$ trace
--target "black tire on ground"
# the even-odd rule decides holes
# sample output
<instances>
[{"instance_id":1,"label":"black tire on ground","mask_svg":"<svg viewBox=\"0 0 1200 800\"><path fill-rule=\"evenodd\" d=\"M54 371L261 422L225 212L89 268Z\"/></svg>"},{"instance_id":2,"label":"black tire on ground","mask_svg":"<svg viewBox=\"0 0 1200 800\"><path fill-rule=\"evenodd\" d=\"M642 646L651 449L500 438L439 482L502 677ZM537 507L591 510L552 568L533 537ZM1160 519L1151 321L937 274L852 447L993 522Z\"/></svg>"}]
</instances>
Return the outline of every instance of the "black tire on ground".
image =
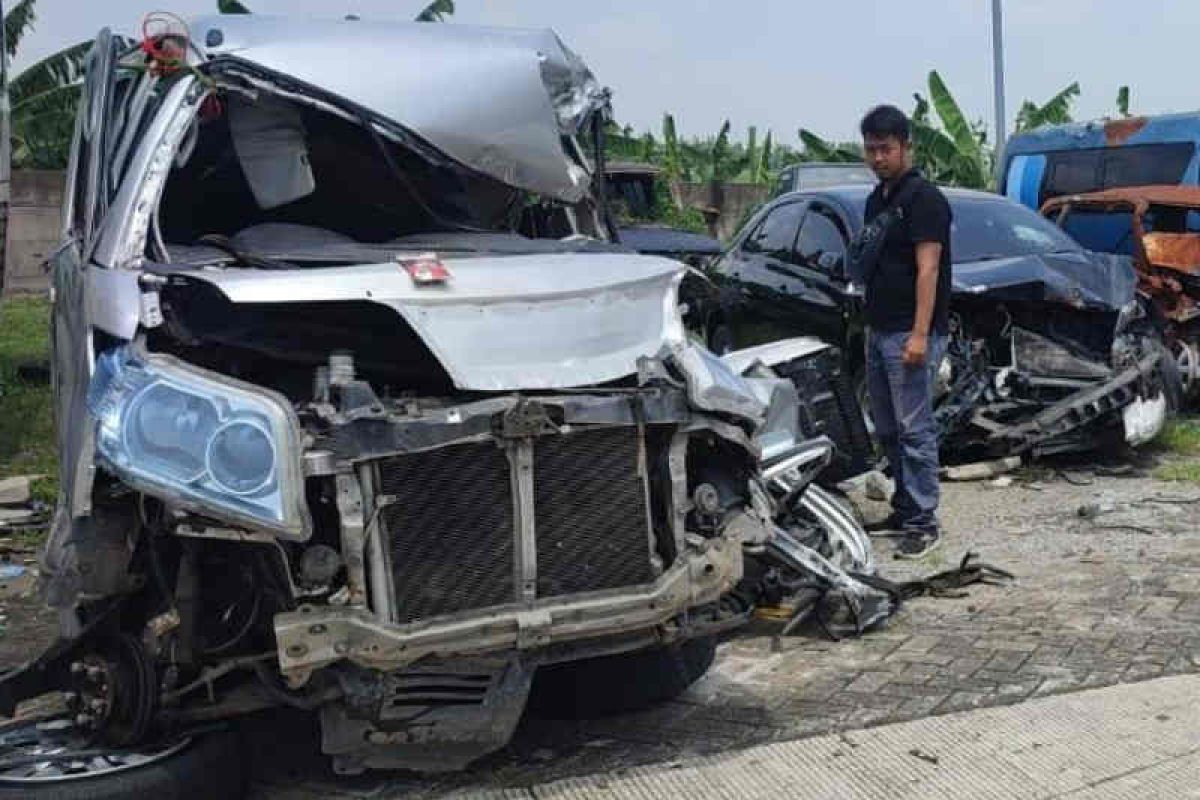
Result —
<instances>
[{"instance_id":1,"label":"black tire on ground","mask_svg":"<svg viewBox=\"0 0 1200 800\"><path fill-rule=\"evenodd\" d=\"M1160 355L1160 371L1163 378L1164 392L1166 398L1168 412L1173 415L1183 408L1185 400L1182 377L1180 374L1175 357L1162 341L1153 340L1153 346Z\"/></svg>"},{"instance_id":2,"label":"black tire on ground","mask_svg":"<svg viewBox=\"0 0 1200 800\"><path fill-rule=\"evenodd\" d=\"M708 670L714 660L716 643L713 637L700 637L676 645L541 667L535 675L528 708L532 714L548 719L579 719L636 711L677 697Z\"/></svg>"},{"instance_id":3,"label":"black tire on ground","mask_svg":"<svg viewBox=\"0 0 1200 800\"><path fill-rule=\"evenodd\" d=\"M124 800L128 798L142 798L146 800L199 800L203 798L220 798L224 800L237 800L245 795L247 775L244 751L238 735L232 731L214 731L199 735L181 750L158 761L125 770L95 776L44 782L21 782L0 780L0 800Z\"/></svg>"}]
</instances>

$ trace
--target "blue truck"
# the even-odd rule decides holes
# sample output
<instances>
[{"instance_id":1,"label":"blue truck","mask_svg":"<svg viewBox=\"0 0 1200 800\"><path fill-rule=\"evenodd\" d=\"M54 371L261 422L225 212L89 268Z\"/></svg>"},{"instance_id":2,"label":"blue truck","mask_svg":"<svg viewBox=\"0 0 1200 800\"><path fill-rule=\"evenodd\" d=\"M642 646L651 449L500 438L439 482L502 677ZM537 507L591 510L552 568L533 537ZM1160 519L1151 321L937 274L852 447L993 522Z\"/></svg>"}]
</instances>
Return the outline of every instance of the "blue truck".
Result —
<instances>
[{"instance_id":1,"label":"blue truck","mask_svg":"<svg viewBox=\"0 0 1200 800\"><path fill-rule=\"evenodd\" d=\"M1016 135L1009 140L1000 167L999 192L1036 210L1053 197L1130 186L1200 184L1200 111L1149 117L1132 117L1046 127ZM1089 214L1065 221L1066 230L1089 250L1131 254L1132 245L1128 214ZM1190 215L1188 228L1200 231L1200 216Z\"/></svg>"}]
</instances>

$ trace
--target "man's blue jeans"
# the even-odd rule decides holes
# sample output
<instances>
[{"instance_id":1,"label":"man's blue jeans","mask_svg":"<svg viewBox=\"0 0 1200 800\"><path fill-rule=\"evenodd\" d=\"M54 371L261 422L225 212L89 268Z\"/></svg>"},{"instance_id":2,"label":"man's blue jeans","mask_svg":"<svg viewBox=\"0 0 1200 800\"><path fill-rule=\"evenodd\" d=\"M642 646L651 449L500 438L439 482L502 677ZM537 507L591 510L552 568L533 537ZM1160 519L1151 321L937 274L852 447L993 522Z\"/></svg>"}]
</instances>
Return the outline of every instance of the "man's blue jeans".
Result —
<instances>
[{"instance_id":1,"label":"man's blue jeans","mask_svg":"<svg viewBox=\"0 0 1200 800\"><path fill-rule=\"evenodd\" d=\"M903 363L903 353L909 333L868 330L866 341L867 386L876 434L891 467L895 486L892 505L896 520L905 528L922 528L936 524L936 512L939 500L938 471L938 433L933 417L932 406L935 377L946 347L946 335L929 333L925 367L912 367Z\"/></svg>"}]
</instances>

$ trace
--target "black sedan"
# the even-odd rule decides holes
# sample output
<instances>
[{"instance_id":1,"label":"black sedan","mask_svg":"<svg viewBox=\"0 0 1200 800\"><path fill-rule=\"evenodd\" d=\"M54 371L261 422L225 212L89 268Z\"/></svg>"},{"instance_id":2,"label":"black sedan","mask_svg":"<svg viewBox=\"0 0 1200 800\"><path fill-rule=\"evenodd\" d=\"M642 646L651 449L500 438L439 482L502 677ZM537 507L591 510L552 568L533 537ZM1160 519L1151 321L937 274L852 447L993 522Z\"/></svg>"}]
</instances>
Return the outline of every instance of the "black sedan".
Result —
<instances>
[{"instance_id":1,"label":"black sedan","mask_svg":"<svg viewBox=\"0 0 1200 800\"><path fill-rule=\"evenodd\" d=\"M1000 195L946 188L954 219L951 244L953 263L951 338L947 358L940 367L938 414L945 446L973 454L1082 450L1096 443L1094 424L1137 444L1161 423L1174 381L1159 364L1160 346L1136 296L1133 267L1127 258L1089 252L1052 224L1029 209ZM857 185L786 194L759 209L711 270L718 287L717 309L709 319L709 346L718 353L800 335L816 336L842 348L847 368L865 401L861 288L853 284L844 270L847 242L862 227L865 202L872 187Z\"/></svg>"}]
</instances>

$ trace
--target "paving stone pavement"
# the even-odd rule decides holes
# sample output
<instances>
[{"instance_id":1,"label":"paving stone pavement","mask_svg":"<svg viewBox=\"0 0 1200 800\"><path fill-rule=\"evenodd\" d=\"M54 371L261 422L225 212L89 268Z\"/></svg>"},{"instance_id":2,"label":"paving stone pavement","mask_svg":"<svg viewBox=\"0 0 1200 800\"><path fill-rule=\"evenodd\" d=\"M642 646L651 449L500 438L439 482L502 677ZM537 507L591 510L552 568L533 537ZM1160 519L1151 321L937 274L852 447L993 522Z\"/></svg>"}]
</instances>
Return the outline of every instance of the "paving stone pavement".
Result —
<instances>
[{"instance_id":1,"label":"paving stone pavement","mask_svg":"<svg viewBox=\"0 0 1200 800\"><path fill-rule=\"evenodd\" d=\"M333 778L303 725L257 722L275 733L260 734L254 796L264 798L435 796L470 787L518 787L561 778L987 706L999 706L1051 694L1200 670L1200 488L1139 477L1091 477L1059 473L997 489L984 483L944 485L943 517L948 533L943 548L918 564L891 561L887 540L875 540L883 574L899 578L947 569L968 549L1019 577L1008 587L972 587L965 598L922 598L910 602L885 628L858 639L832 642L813 632L787 640L779 653L770 649L771 624L758 623L721 646L714 669L678 700L638 713L578 722L525 719L512 745L461 774L435 778L379 773L348 781ZM1076 510L1089 504L1103 510L1093 518L1081 517ZM884 508L872 504L864 510L869 518L883 514Z\"/></svg>"}]
</instances>

